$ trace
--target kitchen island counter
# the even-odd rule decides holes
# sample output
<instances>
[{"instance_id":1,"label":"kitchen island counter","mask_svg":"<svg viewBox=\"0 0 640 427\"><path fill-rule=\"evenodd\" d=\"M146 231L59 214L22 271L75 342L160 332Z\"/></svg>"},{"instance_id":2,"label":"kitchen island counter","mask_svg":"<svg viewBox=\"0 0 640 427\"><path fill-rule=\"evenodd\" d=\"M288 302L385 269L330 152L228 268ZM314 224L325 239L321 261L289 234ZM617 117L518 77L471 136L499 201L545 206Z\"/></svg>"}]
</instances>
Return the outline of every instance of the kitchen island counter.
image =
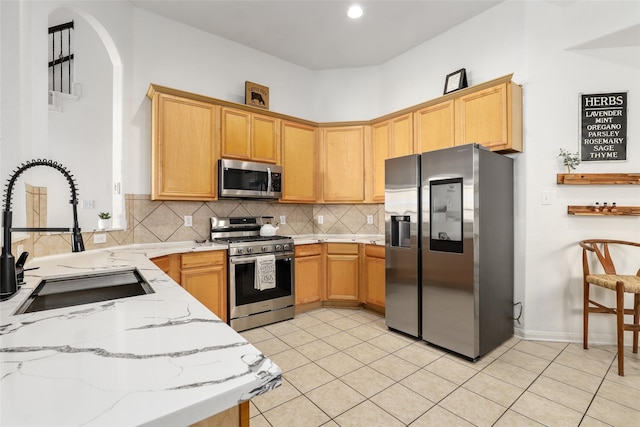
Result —
<instances>
[{"instance_id":1,"label":"kitchen island counter","mask_svg":"<svg viewBox=\"0 0 640 427\"><path fill-rule=\"evenodd\" d=\"M172 426L187 425L200 421L281 385L281 369L155 266L148 258L173 253L223 249L227 246L188 242L176 244L135 245L39 258L27 262L26 268L39 268L26 272L26 284L10 299L0 303L0 426L124 426L133 425ZM98 272L136 267L156 292L150 294L109 301L19 315L13 314L42 278Z\"/></svg>"}]
</instances>

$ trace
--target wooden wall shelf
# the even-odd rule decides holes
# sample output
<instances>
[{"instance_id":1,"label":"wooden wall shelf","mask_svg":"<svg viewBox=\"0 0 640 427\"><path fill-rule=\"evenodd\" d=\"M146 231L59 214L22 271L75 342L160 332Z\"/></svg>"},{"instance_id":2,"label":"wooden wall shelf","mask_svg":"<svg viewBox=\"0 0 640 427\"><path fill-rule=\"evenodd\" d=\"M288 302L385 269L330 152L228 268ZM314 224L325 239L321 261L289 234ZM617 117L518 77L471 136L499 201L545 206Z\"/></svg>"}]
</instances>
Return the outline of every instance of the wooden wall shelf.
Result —
<instances>
[{"instance_id":1,"label":"wooden wall shelf","mask_svg":"<svg viewBox=\"0 0 640 427\"><path fill-rule=\"evenodd\" d=\"M582 174L575 173L571 174L557 174L557 184L572 185L640 185L640 173L598 173Z\"/></svg>"},{"instance_id":2,"label":"wooden wall shelf","mask_svg":"<svg viewBox=\"0 0 640 427\"><path fill-rule=\"evenodd\" d=\"M640 216L640 206L618 206L616 212L604 211L595 211L593 206L568 206L568 214L572 215L589 216Z\"/></svg>"}]
</instances>

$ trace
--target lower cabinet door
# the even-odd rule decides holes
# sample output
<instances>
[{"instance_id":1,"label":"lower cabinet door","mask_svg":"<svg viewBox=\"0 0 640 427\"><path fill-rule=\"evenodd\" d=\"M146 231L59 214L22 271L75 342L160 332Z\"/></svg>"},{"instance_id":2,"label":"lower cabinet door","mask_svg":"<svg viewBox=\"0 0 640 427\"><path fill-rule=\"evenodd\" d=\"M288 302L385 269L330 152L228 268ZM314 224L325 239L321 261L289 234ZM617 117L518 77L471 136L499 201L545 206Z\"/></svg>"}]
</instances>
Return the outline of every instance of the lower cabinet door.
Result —
<instances>
[{"instance_id":1,"label":"lower cabinet door","mask_svg":"<svg viewBox=\"0 0 640 427\"><path fill-rule=\"evenodd\" d=\"M365 272L366 290L365 303L375 305L384 309L385 303L385 259L367 256L365 260Z\"/></svg>"},{"instance_id":2,"label":"lower cabinet door","mask_svg":"<svg viewBox=\"0 0 640 427\"><path fill-rule=\"evenodd\" d=\"M322 255L314 255L295 259L295 304L304 304L322 301L323 276L322 265Z\"/></svg>"},{"instance_id":3,"label":"lower cabinet door","mask_svg":"<svg viewBox=\"0 0 640 427\"><path fill-rule=\"evenodd\" d=\"M359 267L359 259L358 255L337 254L327 254L327 300L358 301Z\"/></svg>"},{"instance_id":4,"label":"lower cabinet door","mask_svg":"<svg viewBox=\"0 0 640 427\"><path fill-rule=\"evenodd\" d=\"M227 316L226 272L224 266L216 266L218 267L196 268L181 271L181 285L193 296L222 320L227 322Z\"/></svg>"}]
</instances>

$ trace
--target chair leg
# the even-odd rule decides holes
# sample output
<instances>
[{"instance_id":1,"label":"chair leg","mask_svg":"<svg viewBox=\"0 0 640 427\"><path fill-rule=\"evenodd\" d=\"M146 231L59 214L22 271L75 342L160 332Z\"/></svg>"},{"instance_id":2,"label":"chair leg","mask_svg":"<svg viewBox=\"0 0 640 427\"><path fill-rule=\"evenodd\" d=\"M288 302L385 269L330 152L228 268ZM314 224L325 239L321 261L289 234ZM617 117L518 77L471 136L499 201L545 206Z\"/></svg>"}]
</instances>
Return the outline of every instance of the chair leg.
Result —
<instances>
[{"instance_id":1,"label":"chair leg","mask_svg":"<svg viewBox=\"0 0 640 427\"><path fill-rule=\"evenodd\" d=\"M624 376L624 285L622 282L618 281L616 285L616 307L617 329L618 372L619 376Z\"/></svg>"},{"instance_id":2,"label":"chair leg","mask_svg":"<svg viewBox=\"0 0 640 427\"><path fill-rule=\"evenodd\" d=\"M633 332L633 353L638 353L638 339L640 320L640 294L635 293L634 296L634 322L635 328Z\"/></svg>"},{"instance_id":3,"label":"chair leg","mask_svg":"<svg viewBox=\"0 0 640 427\"><path fill-rule=\"evenodd\" d=\"M590 285L585 279L583 282L583 348L588 350L588 335L589 313L589 289Z\"/></svg>"}]
</instances>

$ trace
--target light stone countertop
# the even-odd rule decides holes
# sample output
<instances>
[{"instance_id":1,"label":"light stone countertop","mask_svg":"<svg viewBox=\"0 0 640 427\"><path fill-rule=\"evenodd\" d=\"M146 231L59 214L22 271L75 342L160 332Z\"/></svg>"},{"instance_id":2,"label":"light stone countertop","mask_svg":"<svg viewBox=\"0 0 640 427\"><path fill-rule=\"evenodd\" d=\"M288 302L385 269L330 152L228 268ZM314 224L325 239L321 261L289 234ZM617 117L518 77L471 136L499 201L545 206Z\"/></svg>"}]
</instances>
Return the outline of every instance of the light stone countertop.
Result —
<instances>
[{"instance_id":1,"label":"light stone countertop","mask_svg":"<svg viewBox=\"0 0 640 427\"><path fill-rule=\"evenodd\" d=\"M385 245L385 239L384 235L361 235L355 234L351 235L347 234L308 234L306 235L297 235L291 236L294 240L294 244L298 245L318 243L358 243L378 245Z\"/></svg>"},{"instance_id":2,"label":"light stone countertop","mask_svg":"<svg viewBox=\"0 0 640 427\"><path fill-rule=\"evenodd\" d=\"M225 244L181 242L175 243L140 244L29 259L24 268L38 268L25 273L25 283L15 296L0 305L0 425L7 427L53 425L76 426L126 426L130 425L173 426L195 423L281 385L281 370L252 345L202 305L160 270L148 259L168 254L227 249ZM135 297L19 315L12 315L44 277L48 278L131 268L136 267L156 292ZM384 245L384 235L344 235L310 234L293 236L296 245L315 243L344 242Z\"/></svg>"},{"instance_id":3,"label":"light stone countertop","mask_svg":"<svg viewBox=\"0 0 640 427\"><path fill-rule=\"evenodd\" d=\"M225 245L187 243L135 245L38 258L28 261L25 267L39 269L26 272L26 283L13 298L0 304L0 425L9 427L18 426L175 426L192 424L281 385L281 369L152 264L149 258L172 253L225 249ZM19 315L12 315L42 278L137 267L156 293L128 298Z\"/></svg>"}]
</instances>

